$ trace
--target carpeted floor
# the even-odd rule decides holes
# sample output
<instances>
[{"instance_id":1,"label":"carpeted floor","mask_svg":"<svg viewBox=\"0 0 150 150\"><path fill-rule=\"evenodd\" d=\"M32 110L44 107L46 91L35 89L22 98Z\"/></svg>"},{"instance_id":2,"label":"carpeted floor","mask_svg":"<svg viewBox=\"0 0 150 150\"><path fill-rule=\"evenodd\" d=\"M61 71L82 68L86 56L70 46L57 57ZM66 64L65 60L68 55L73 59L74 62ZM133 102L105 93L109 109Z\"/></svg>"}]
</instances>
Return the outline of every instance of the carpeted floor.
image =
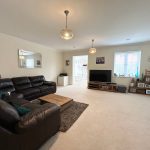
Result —
<instances>
[{"instance_id":1,"label":"carpeted floor","mask_svg":"<svg viewBox=\"0 0 150 150\"><path fill-rule=\"evenodd\" d=\"M83 112L88 106L88 104L78 102L74 101L73 101L71 105L72 106L70 106L62 112L61 113L61 124L60 131L62 132L66 132L75 122L80 116Z\"/></svg>"},{"instance_id":2,"label":"carpeted floor","mask_svg":"<svg viewBox=\"0 0 150 150\"><path fill-rule=\"evenodd\" d=\"M114 93L87 89L86 87L82 88L82 86L69 86L65 87L58 88L57 94L72 97L76 101L86 103L90 105L87 108L73 125L66 133L60 132L55 136L46 142L41 148L41 150L92 150L90 149L97 150L150 150L150 96L141 95L135 94L128 94Z\"/></svg>"}]
</instances>

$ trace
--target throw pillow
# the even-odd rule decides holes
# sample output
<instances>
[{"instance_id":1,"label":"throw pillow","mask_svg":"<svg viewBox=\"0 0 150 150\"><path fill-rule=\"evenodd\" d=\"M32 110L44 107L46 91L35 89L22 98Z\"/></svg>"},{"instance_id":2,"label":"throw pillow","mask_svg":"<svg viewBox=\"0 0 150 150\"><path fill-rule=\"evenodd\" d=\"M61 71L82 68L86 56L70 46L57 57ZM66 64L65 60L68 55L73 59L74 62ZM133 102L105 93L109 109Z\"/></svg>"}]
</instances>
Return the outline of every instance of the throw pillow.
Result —
<instances>
[{"instance_id":1,"label":"throw pillow","mask_svg":"<svg viewBox=\"0 0 150 150\"><path fill-rule=\"evenodd\" d=\"M17 111L20 116L23 116L30 112L30 109L26 108L27 107L20 106L16 104L12 104Z\"/></svg>"}]
</instances>

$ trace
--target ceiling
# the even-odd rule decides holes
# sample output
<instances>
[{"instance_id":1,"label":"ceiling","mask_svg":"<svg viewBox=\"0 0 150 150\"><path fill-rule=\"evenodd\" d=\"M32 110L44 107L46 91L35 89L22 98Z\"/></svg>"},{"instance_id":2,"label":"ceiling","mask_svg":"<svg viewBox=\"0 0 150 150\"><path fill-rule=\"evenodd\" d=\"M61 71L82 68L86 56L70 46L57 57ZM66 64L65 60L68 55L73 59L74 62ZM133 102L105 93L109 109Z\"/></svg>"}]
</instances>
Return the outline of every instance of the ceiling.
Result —
<instances>
[{"instance_id":1,"label":"ceiling","mask_svg":"<svg viewBox=\"0 0 150 150\"><path fill-rule=\"evenodd\" d=\"M68 50L87 49L91 46L91 39L94 38L95 40L94 47L108 46L150 41L150 0L0 0L0 32L15 36L23 39L41 44L57 50L68 51ZM68 17L68 27L72 29L75 35L73 39L68 41L61 39L59 34L61 29L65 28L65 17L64 10L67 9L71 12Z\"/></svg>"}]
</instances>

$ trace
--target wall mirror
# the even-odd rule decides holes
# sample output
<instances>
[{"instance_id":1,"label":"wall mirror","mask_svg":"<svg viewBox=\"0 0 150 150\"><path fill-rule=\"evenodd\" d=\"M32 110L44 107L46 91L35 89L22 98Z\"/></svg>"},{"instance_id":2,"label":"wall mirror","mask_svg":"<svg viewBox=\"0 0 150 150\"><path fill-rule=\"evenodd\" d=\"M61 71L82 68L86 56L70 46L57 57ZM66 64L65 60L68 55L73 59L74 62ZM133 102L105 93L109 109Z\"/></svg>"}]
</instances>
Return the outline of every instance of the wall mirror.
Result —
<instances>
[{"instance_id":1,"label":"wall mirror","mask_svg":"<svg viewBox=\"0 0 150 150\"><path fill-rule=\"evenodd\" d=\"M41 68L42 66L42 55L39 53L34 52L21 49L20 48L18 52L19 56L18 54L19 62L19 67L24 68Z\"/></svg>"}]
</instances>

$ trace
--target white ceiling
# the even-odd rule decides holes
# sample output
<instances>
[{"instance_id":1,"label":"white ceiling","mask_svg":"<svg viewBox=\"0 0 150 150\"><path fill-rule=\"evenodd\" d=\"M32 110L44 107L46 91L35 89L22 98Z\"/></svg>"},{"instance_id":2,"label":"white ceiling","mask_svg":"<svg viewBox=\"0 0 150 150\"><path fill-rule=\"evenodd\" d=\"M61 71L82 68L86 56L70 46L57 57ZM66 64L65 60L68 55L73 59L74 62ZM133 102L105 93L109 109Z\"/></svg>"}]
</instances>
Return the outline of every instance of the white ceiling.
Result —
<instances>
[{"instance_id":1,"label":"white ceiling","mask_svg":"<svg viewBox=\"0 0 150 150\"><path fill-rule=\"evenodd\" d=\"M150 0L0 0L0 32L8 34L27 40L51 47L57 50L65 50L86 49L91 46L91 39L95 37L95 47L116 45L141 42L150 41ZM66 41L62 40L59 35L60 30L65 27L65 19L64 10L68 9L70 12L68 20L69 22L68 26L73 30L75 36L72 40Z\"/></svg>"}]
</instances>

